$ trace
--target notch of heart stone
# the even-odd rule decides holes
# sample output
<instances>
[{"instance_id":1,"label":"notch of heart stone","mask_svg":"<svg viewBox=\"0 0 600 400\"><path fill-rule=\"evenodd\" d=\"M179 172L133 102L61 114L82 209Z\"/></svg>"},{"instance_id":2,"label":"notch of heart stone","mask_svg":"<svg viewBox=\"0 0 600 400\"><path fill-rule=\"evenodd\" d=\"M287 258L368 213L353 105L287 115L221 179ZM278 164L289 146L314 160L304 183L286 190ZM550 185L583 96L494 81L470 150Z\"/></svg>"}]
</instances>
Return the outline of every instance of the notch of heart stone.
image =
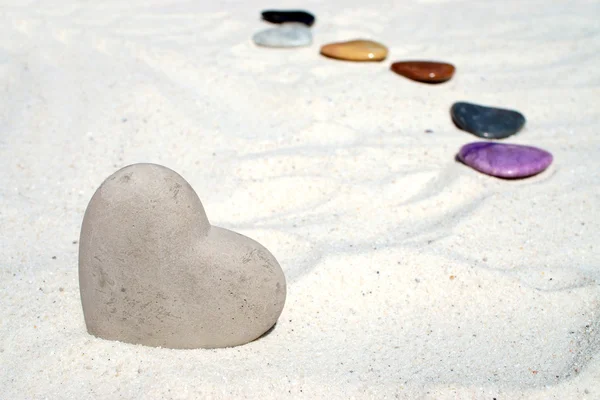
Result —
<instances>
[{"instance_id":1,"label":"notch of heart stone","mask_svg":"<svg viewBox=\"0 0 600 400\"><path fill-rule=\"evenodd\" d=\"M105 180L92 197L84 215L80 237L79 268L80 291L86 325L89 333L102 338L130 343L171 348L214 348L241 345L258 338L275 324L283 309L286 295L286 281L280 265L268 250L250 238L210 224L201 201L190 185L177 173L165 167L152 164L135 164L119 170Z\"/></svg>"}]
</instances>

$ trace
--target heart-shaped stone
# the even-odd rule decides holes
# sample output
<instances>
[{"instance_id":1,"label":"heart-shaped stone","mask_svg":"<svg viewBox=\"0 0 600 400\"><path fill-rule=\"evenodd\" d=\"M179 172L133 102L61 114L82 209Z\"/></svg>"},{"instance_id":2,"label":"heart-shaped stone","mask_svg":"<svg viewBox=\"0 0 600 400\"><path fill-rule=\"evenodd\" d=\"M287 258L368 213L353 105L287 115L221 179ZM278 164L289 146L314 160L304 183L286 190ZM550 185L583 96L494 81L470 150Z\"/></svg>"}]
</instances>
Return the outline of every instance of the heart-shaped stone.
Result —
<instances>
[{"instance_id":1,"label":"heart-shaped stone","mask_svg":"<svg viewBox=\"0 0 600 400\"><path fill-rule=\"evenodd\" d=\"M286 295L286 283L282 269L268 250L253 240L228 230L210 225L202 204L194 190L180 175L165 167L152 164L136 164L121 169L105 180L93 196L86 210L82 225L79 256L79 274L81 297L88 332L101 338L131 343L172 348L213 348L240 345L258 338L275 324L282 311Z\"/></svg>"}]
</instances>

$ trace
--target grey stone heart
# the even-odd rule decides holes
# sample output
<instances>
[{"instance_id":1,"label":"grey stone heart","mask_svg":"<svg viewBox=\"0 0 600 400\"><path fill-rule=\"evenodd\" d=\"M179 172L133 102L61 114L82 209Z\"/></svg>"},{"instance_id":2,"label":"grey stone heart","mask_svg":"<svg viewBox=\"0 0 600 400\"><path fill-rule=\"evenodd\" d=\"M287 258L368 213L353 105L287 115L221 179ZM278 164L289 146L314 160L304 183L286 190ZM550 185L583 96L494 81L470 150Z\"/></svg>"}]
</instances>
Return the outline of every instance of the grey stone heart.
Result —
<instances>
[{"instance_id":1,"label":"grey stone heart","mask_svg":"<svg viewBox=\"0 0 600 400\"><path fill-rule=\"evenodd\" d=\"M254 240L228 230L210 225L200 199L190 185L179 175L168 168L152 164L136 164L121 169L105 180L93 196L86 210L81 229L79 260L79 274L81 297L88 332L101 338L131 343L172 348L214 348L240 345L258 338L275 324L283 309L286 295L286 283L282 269L268 250Z\"/></svg>"}]
</instances>

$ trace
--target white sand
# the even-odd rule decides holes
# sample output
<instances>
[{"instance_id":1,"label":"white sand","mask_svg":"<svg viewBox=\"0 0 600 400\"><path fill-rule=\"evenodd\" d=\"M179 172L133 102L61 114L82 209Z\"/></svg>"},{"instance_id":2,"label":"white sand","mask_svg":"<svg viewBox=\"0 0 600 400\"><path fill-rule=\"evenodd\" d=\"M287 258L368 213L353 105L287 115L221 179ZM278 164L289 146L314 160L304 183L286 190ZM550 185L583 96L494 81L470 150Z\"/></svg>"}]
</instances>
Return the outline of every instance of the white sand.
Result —
<instances>
[{"instance_id":1,"label":"white sand","mask_svg":"<svg viewBox=\"0 0 600 400\"><path fill-rule=\"evenodd\" d=\"M75 1L31 2L8 0L0 7L0 399L386 398L563 399L600 399L600 146L598 102L600 98L600 8L597 1L388 1L256 1ZM105 341L86 334L79 297L77 262L79 229L87 202L101 181L118 168L136 162L157 162L178 171L195 187L213 223L258 239L278 258L288 277L288 301L275 331L246 346L231 349L175 351ZM507 142L537 145L554 153L555 163L543 174L524 181L505 181L483 175L453 161L459 146L477 139L453 127L447 109L458 100L519 109L529 118L525 130ZM277 50L254 47L249 37L270 26L259 19L261 9L304 7L317 15L312 48ZM320 44L360 37L378 40L390 46L390 57L384 63L354 64L325 59L318 54ZM446 84L427 87L388 72L390 61L416 58L448 61L457 65L457 76Z\"/></svg>"}]
</instances>

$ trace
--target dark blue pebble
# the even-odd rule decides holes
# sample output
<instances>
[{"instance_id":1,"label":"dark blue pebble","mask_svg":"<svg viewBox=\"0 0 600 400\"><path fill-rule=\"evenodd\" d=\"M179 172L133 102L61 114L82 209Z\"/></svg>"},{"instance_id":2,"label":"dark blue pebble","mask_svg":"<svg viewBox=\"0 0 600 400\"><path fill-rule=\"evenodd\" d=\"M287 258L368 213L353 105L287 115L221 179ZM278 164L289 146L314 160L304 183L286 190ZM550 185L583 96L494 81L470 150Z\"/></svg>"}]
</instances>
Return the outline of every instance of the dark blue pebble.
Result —
<instances>
[{"instance_id":1,"label":"dark blue pebble","mask_svg":"<svg viewBox=\"0 0 600 400\"><path fill-rule=\"evenodd\" d=\"M315 21L315 16L305 11L297 10L290 10L286 11L280 10L267 10L262 12L262 18L266 21L273 23L280 24L290 22L295 22L304 24L308 26L312 26Z\"/></svg>"},{"instance_id":2,"label":"dark blue pebble","mask_svg":"<svg viewBox=\"0 0 600 400\"><path fill-rule=\"evenodd\" d=\"M526 121L525 117L519 112L512 110L483 106L465 102L456 102L450 109L452 119L458 127L479 137L491 139L502 139L510 136L521 130Z\"/></svg>"}]
</instances>

